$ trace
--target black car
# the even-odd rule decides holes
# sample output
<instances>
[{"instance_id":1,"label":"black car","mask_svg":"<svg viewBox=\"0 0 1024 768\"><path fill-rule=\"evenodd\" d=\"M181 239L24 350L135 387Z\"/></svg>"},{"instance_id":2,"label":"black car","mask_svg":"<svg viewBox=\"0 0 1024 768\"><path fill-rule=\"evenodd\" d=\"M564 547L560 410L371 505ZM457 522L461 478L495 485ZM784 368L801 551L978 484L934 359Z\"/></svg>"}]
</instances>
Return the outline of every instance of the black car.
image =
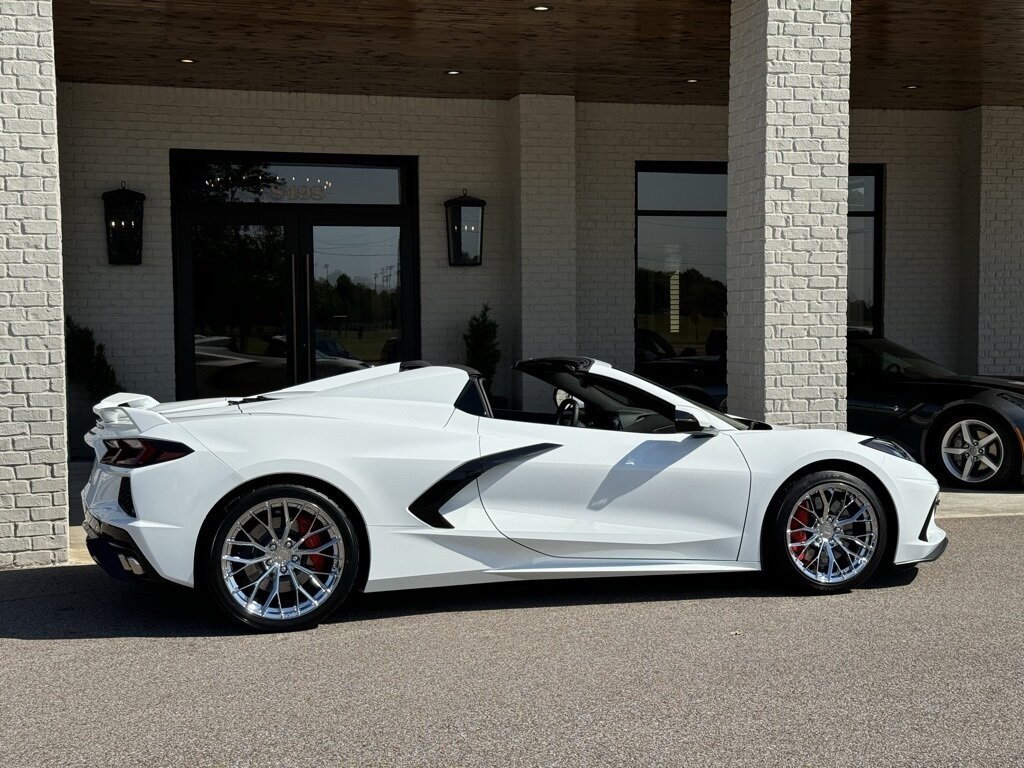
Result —
<instances>
[{"instance_id":1,"label":"black car","mask_svg":"<svg viewBox=\"0 0 1024 768\"><path fill-rule=\"evenodd\" d=\"M943 485L987 489L1021 481L1024 446L1024 377L962 376L888 340L851 328L848 335L848 427L849 431L894 439L930 469ZM661 357L637 362L636 373L687 396L699 389L700 393L692 399L726 410L726 357L724 351L717 355Z\"/></svg>"}]
</instances>

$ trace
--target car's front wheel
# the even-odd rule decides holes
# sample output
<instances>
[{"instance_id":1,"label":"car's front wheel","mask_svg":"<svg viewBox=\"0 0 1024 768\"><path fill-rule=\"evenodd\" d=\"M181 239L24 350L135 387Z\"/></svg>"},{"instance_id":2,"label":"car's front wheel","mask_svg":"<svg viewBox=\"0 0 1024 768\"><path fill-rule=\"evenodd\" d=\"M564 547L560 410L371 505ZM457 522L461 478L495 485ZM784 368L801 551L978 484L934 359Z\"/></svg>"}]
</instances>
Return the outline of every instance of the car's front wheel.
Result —
<instances>
[{"instance_id":1,"label":"car's front wheel","mask_svg":"<svg viewBox=\"0 0 1024 768\"><path fill-rule=\"evenodd\" d=\"M353 587L359 564L359 543L354 527L347 513L330 498L310 488L282 484L260 488L230 502L211 541L203 578L219 607L233 619L262 630L281 631L305 628L322 620L342 604Z\"/></svg>"},{"instance_id":2,"label":"car's front wheel","mask_svg":"<svg viewBox=\"0 0 1024 768\"><path fill-rule=\"evenodd\" d=\"M822 593L844 591L863 583L876 571L885 555L888 528L886 510L875 491L859 477L841 471L819 471L797 478L782 492L774 508L768 511L763 544L763 555L766 568L787 583L803 591Z\"/></svg>"},{"instance_id":3,"label":"car's front wheel","mask_svg":"<svg viewBox=\"0 0 1024 768\"><path fill-rule=\"evenodd\" d=\"M936 422L929 434L930 448L928 452L932 470L943 485L983 490L996 488L1004 484L1015 471L1019 472L1020 452L1016 438L1010 426L999 418L987 413L963 412Z\"/></svg>"}]
</instances>

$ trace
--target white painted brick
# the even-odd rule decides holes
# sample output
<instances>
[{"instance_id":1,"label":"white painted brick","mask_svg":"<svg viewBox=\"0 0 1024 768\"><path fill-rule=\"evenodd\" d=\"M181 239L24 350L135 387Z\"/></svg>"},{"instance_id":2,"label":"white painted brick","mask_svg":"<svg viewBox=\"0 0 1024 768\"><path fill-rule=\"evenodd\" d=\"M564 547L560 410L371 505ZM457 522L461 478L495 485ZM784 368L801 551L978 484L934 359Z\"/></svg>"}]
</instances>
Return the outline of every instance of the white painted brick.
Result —
<instances>
[{"instance_id":1,"label":"white painted brick","mask_svg":"<svg viewBox=\"0 0 1024 768\"><path fill-rule=\"evenodd\" d=\"M66 458L62 423L57 431L51 429L55 417L63 421L64 356L52 361L31 351L42 346L63 348L62 291L60 256L57 143L54 100L56 82L51 69L43 73L37 62L53 59L51 5L48 0L15 3L3 0L1 30L18 29L0 33L4 49L2 98L4 107L0 107L0 255L0 292L0 342L3 385L0 398L0 547L0 567L46 565L67 560ZM40 407L25 407L30 400L48 392L48 400L32 402ZM36 308L53 308L45 321ZM44 516L31 518L47 522L30 522L30 509Z\"/></svg>"},{"instance_id":2,"label":"white painted brick","mask_svg":"<svg viewBox=\"0 0 1024 768\"><path fill-rule=\"evenodd\" d=\"M1024 374L1024 315L1021 298L1024 294L1024 157L1024 107L986 107L980 109L980 135L978 144L977 201L968 201L977 212L977 242L978 372L991 374ZM969 236L974 237L974 230L968 230Z\"/></svg>"},{"instance_id":3,"label":"white painted brick","mask_svg":"<svg viewBox=\"0 0 1024 768\"><path fill-rule=\"evenodd\" d=\"M844 0L837 7L821 0L734 0L731 7L731 34L727 256L730 409L781 424L843 428L846 419L845 344L824 344L827 340L845 338L847 241L845 224L848 150L849 69L831 69L826 78L822 62L848 61L850 1ZM812 49L811 65L796 73L773 64L802 49ZM796 368L785 355L792 350L807 350L821 365ZM796 268L804 264L833 266L832 274ZM823 22L823 11L839 12L840 24ZM833 143L829 152L813 151L827 140ZM805 22L791 21L800 12Z\"/></svg>"},{"instance_id":4,"label":"white painted brick","mask_svg":"<svg viewBox=\"0 0 1024 768\"><path fill-rule=\"evenodd\" d=\"M512 100L512 161L518 196L515 208L515 219L521 300L521 331L520 346L523 358L575 353L577 340L577 311L576 109L572 96L521 95ZM550 406L550 393L534 386L516 394L528 409L539 410Z\"/></svg>"}]
</instances>

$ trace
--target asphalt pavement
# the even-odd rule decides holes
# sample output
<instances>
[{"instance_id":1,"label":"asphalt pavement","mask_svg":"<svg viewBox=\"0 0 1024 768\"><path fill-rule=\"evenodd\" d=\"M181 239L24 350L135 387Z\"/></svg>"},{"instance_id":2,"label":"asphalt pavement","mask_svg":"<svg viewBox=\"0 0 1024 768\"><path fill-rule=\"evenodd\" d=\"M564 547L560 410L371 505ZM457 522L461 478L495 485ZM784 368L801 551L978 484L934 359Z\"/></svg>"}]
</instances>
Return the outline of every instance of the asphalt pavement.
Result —
<instances>
[{"instance_id":1,"label":"asphalt pavement","mask_svg":"<svg viewBox=\"0 0 1024 768\"><path fill-rule=\"evenodd\" d=\"M953 542L942 559L841 596L805 597L778 594L757 574L512 584L366 595L330 622L304 633L249 636L224 623L189 591L114 582L92 564L0 573L0 766L494 766L713 765L873 766L1024 766L1024 557L1024 516L945 520Z\"/></svg>"}]
</instances>

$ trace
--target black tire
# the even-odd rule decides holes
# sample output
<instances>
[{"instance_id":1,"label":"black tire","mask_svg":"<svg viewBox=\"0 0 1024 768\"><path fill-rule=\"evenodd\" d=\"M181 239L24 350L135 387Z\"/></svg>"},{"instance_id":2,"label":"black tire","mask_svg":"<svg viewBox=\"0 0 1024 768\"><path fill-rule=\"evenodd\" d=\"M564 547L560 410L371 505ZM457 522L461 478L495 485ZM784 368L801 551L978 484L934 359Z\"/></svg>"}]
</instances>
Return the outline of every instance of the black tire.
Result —
<instances>
[{"instance_id":1,"label":"black tire","mask_svg":"<svg viewBox=\"0 0 1024 768\"><path fill-rule=\"evenodd\" d=\"M357 577L360 559L359 540L349 513L324 494L300 485L276 484L254 490L230 502L226 507L204 558L200 579L221 611L235 621L262 631L294 631L314 626L339 608L350 594ZM229 574L235 563L222 567L226 541L234 528L239 538L231 541L252 541L253 545L231 545L233 553L255 558L275 558L266 562L239 566L240 576ZM246 577L266 579L251 589L251 608L247 609L232 593L230 579L236 579L236 594L250 596L241 583ZM268 526L252 514L255 508L268 510ZM270 594L276 587L279 608L274 608ZM327 538L322 552L307 553ZM269 602L262 616L255 604ZM251 533L236 530L236 525L246 526ZM320 593L317 587L324 587L322 600L314 600ZM286 546L289 556L284 563L274 564L285 556ZM290 602L293 615L287 615Z\"/></svg>"},{"instance_id":2,"label":"black tire","mask_svg":"<svg viewBox=\"0 0 1024 768\"><path fill-rule=\"evenodd\" d=\"M961 410L956 413L938 417L929 430L926 443L926 456L928 467L942 486L980 490L993 490L1007 485L1011 478L1019 476L1021 463L1020 445L1015 432L1003 418L993 412L982 410ZM961 476L953 473L943 457L943 443L949 431L964 422L983 425L997 434L1003 452L999 459L999 470L973 481L966 480ZM991 445L984 449L990 460L995 455L991 452L995 446ZM956 467L959 457L954 457L950 460ZM977 471L971 471L969 477L978 477ZM981 466L982 471L987 467Z\"/></svg>"},{"instance_id":3,"label":"black tire","mask_svg":"<svg viewBox=\"0 0 1024 768\"><path fill-rule=\"evenodd\" d=\"M846 591L862 584L877 571L887 553L889 510L868 483L847 472L828 470L808 473L790 482L777 496L773 507L767 511L762 538L762 559L767 572L785 586L806 593L833 593ZM809 509L805 512L797 509L814 489L833 489L831 511L822 517L840 521L852 517L854 513L841 511L845 499L858 497L867 502L873 512L873 520L866 511L862 522L848 523L836 533L826 524L823 528L830 537L824 543L835 553L832 557L840 564L847 563L850 576L826 583L811 577L805 570L812 565L809 556L804 570L795 563L797 557L828 551L810 544L812 534L793 534L789 528L791 515L805 514L809 520L820 511ZM864 531L873 530L873 546L867 558L848 557L842 550L852 537L846 534L857 534L869 540ZM791 544L791 536L805 535L809 544ZM825 502L820 500L821 512L825 509Z\"/></svg>"}]
</instances>

